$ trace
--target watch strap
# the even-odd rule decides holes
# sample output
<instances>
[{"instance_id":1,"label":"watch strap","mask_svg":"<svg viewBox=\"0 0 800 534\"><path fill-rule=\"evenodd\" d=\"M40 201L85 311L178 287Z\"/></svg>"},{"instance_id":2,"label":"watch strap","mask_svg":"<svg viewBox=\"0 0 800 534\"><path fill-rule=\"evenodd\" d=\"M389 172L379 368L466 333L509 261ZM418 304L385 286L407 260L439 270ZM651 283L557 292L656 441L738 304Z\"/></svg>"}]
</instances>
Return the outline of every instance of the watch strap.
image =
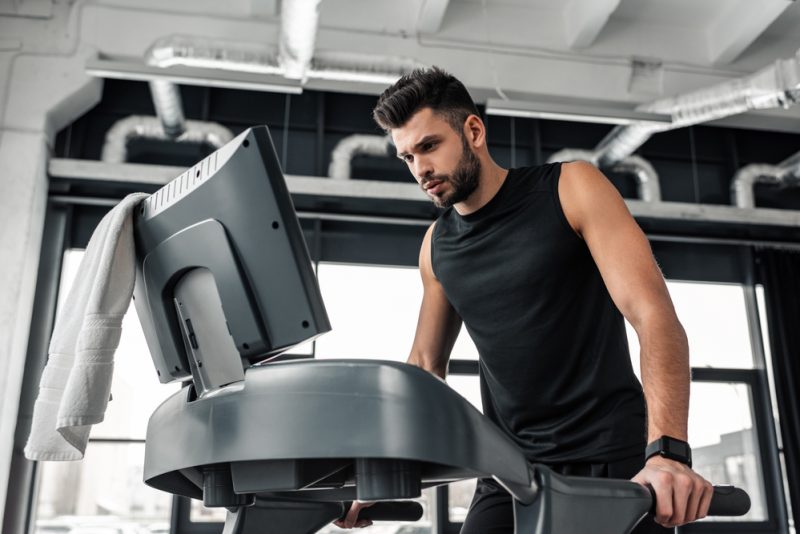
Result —
<instances>
[{"instance_id":1,"label":"watch strap","mask_svg":"<svg viewBox=\"0 0 800 534\"><path fill-rule=\"evenodd\" d=\"M658 455L684 464L690 467L692 466L691 448L687 442L668 436L662 436L662 437L648 444L645 452L646 460L653 456Z\"/></svg>"}]
</instances>

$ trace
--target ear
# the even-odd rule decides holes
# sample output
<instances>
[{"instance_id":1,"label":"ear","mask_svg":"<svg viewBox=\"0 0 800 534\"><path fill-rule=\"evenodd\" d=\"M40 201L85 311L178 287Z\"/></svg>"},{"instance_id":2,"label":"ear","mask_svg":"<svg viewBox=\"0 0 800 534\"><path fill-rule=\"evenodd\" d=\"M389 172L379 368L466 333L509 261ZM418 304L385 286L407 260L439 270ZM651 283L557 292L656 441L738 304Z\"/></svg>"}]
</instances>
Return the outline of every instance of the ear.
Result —
<instances>
[{"instance_id":1,"label":"ear","mask_svg":"<svg viewBox=\"0 0 800 534\"><path fill-rule=\"evenodd\" d=\"M477 115L471 114L466 118L464 125L464 134L469 145L476 149L485 146L486 142L486 131L484 123Z\"/></svg>"}]
</instances>

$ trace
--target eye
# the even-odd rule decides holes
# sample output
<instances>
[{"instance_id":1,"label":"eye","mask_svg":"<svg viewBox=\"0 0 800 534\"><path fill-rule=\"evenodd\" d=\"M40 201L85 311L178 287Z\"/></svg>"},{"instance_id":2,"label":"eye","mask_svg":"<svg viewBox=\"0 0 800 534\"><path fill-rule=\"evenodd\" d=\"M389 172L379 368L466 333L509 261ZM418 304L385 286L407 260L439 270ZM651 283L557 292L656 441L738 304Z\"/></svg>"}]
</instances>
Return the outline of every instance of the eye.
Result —
<instances>
[{"instance_id":1,"label":"eye","mask_svg":"<svg viewBox=\"0 0 800 534\"><path fill-rule=\"evenodd\" d=\"M413 155L409 154L403 156L403 161L407 163L409 163L413 162Z\"/></svg>"},{"instance_id":2,"label":"eye","mask_svg":"<svg viewBox=\"0 0 800 534\"><path fill-rule=\"evenodd\" d=\"M425 152L432 150L434 148L435 144L434 142L428 142L430 143L425 143L422 147L422 151Z\"/></svg>"}]
</instances>

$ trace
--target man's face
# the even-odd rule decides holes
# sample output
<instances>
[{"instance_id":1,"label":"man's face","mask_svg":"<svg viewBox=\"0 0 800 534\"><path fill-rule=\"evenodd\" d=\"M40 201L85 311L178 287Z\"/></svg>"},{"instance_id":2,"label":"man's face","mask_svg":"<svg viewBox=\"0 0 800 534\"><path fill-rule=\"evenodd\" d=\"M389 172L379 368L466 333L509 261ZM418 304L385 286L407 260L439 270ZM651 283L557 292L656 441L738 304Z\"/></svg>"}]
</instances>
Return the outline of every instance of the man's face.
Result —
<instances>
[{"instance_id":1,"label":"man's face","mask_svg":"<svg viewBox=\"0 0 800 534\"><path fill-rule=\"evenodd\" d=\"M481 167L480 161L472 150L462 132L456 132L446 120L428 108L423 108L412 116L406 124L399 128L392 129L391 134L397 148L398 157L404 161L421 187L437 207L445 208L467 199L478 186Z\"/></svg>"}]
</instances>

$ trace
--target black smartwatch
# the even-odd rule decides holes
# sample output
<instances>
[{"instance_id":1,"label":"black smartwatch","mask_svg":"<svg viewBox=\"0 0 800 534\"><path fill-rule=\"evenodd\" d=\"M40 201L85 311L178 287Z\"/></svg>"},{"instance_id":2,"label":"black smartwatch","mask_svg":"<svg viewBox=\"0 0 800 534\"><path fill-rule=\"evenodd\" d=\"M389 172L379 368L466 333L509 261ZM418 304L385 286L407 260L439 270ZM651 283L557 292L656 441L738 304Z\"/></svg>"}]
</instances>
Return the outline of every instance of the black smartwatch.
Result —
<instances>
[{"instance_id":1,"label":"black smartwatch","mask_svg":"<svg viewBox=\"0 0 800 534\"><path fill-rule=\"evenodd\" d=\"M687 442L668 436L664 436L646 446L646 460L653 456L658 455L684 464L690 467L692 466L691 449Z\"/></svg>"}]
</instances>

